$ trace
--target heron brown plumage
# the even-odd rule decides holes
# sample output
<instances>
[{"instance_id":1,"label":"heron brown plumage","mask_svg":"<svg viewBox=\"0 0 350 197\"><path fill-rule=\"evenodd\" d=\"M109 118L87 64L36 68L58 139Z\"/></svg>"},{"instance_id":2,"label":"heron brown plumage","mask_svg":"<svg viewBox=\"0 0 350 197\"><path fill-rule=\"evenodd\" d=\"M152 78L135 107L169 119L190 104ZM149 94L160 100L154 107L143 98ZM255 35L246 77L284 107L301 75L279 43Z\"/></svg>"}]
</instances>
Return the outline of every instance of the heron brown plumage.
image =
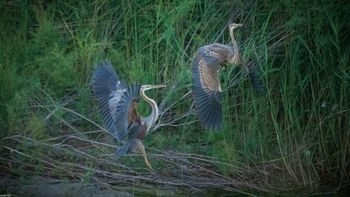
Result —
<instances>
[{"instance_id":1,"label":"heron brown plumage","mask_svg":"<svg viewBox=\"0 0 350 197\"><path fill-rule=\"evenodd\" d=\"M222 90L218 75L218 71L223 64L237 64L242 66L248 72L254 86L257 84L261 83L256 74L254 67L248 67L242 59L240 55L238 46L234 36L234 29L243 26L240 24L233 23L229 25L229 30L231 38L232 46L233 47L218 43L210 44L200 47L197 51L192 64L192 94L194 98L196 114L199 120L204 127L210 129L217 130L221 128L223 120L221 103L222 97Z\"/></svg>"},{"instance_id":2,"label":"heron brown plumage","mask_svg":"<svg viewBox=\"0 0 350 197\"><path fill-rule=\"evenodd\" d=\"M125 143L118 149L116 153L118 157L129 153L140 153L143 155L146 165L151 169L153 169L148 161L144 145L143 145L142 141L147 135L153 124L157 121L159 113L157 103L152 99L146 96L145 91L152 89L165 87L165 85L140 85L136 84L132 85L127 84L123 81L119 80L117 75L112 65L108 62L104 62L94 70L92 77L92 88L99 107L99 110L102 116L107 131L111 133L117 140ZM137 105L140 95L151 106L152 110L151 114L147 117L141 117L137 111Z\"/></svg>"}]
</instances>

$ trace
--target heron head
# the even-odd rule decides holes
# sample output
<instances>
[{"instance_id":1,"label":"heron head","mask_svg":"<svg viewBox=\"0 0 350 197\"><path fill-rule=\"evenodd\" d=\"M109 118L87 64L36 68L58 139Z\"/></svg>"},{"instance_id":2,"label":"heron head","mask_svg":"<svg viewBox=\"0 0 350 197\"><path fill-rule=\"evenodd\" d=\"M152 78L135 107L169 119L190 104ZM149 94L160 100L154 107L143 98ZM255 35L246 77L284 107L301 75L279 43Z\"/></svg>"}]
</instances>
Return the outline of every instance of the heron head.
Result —
<instances>
[{"instance_id":1,"label":"heron head","mask_svg":"<svg viewBox=\"0 0 350 197\"><path fill-rule=\"evenodd\" d=\"M242 27L243 25L244 24L236 23L233 23L229 24L229 30L232 31L236 28L238 27Z\"/></svg>"},{"instance_id":2,"label":"heron head","mask_svg":"<svg viewBox=\"0 0 350 197\"><path fill-rule=\"evenodd\" d=\"M229 31L231 36L233 36L233 30L239 27L243 26L243 24L234 23L230 23L232 24L229 24Z\"/></svg>"}]
</instances>

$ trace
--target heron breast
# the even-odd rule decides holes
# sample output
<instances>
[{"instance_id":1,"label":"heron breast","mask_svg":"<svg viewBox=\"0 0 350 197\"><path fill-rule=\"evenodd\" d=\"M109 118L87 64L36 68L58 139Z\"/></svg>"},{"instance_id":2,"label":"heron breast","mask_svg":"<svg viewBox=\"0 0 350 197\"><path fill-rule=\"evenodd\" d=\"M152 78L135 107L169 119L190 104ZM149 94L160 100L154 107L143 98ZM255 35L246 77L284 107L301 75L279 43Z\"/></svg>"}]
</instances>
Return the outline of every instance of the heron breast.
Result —
<instances>
[{"instance_id":1,"label":"heron breast","mask_svg":"<svg viewBox=\"0 0 350 197\"><path fill-rule=\"evenodd\" d=\"M141 140L145 138L147 133L147 128L146 124L142 123L140 127L140 130L138 135L137 138L141 139Z\"/></svg>"}]
</instances>

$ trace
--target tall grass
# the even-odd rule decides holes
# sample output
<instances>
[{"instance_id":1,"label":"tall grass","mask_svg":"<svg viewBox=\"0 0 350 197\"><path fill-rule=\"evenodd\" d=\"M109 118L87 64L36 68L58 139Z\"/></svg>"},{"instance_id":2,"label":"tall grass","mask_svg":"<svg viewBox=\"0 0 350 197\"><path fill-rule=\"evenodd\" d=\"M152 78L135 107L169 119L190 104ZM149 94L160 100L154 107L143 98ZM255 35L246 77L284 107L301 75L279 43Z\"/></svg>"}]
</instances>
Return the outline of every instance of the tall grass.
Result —
<instances>
[{"instance_id":1,"label":"tall grass","mask_svg":"<svg viewBox=\"0 0 350 197\"><path fill-rule=\"evenodd\" d=\"M37 175L76 179L82 177L94 179L93 174L105 167L106 171L130 175L130 171L125 171L126 166L134 167L131 174L139 172L146 173L141 167L143 161L129 157L111 164L107 159L102 167L94 158L101 154L114 153L115 141L101 130L102 123L90 91L90 76L95 65L102 60L110 60L121 77L131 83L136 81L147 84L168 84L168 89L149 94L161 104L162 114L157 129L146 138L145 143L160 176L174 176L174 185L201 188L193 178L193 186L170 172L185 171L191 166L195 169L206 169L213 173L213 182L224 177L223 185L210 185L214 188L271 191L302 187L316 189L323 184L340 188L347 185L349 178L350 103L349 30L349 5L340 2L316 1L301 3L286 1L188 1L119 1L96 0L89 3L72 1L58 2L5 1L0 4L0 114L2 175L26 178L30 177L33 167ZM244 59L257 67L266 89L265 94L256 94L244 72L231 64L219 74L224 89L223 98L225 125L222 131L214 133L205 131L195 119L190 91L190 70L192 58L199 47L212 42L230 43L227 26L231 21L244 23L243 27L237 30L237 37ZM65 170L66 162L79 163L87 168ZM141 115L150 111L145 103L140 104ZM85 158L77 158L79 150L87 154ZM54 149L59 144L68 149ZM65 140L67 136L76 137L70 141ZM194 161L187 154L195 154ZM92 143L91 148L87 145L84 141ZM208 171L199 171L205 175Z\"/></svg>"}]
</instances>

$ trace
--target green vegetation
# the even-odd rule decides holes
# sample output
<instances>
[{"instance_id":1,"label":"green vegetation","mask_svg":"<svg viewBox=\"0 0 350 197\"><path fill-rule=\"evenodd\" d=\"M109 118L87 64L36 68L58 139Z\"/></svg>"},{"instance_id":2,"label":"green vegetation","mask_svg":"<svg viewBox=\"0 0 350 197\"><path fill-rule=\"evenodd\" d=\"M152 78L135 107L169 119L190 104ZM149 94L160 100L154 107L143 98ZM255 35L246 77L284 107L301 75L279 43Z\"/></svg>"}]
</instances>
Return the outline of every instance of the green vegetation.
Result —
<instances>
[{"instance_id":1,"label":"green vegetation","mask_svg":"<svg viewBox=\"0 0 350 197\"><path fill-rule=\"evenodd\" d=\"M134 188L148 187L146 183L170 185L190 190L208 188L242 192L283 191L304 188L317 191L322 185L340 189L348 185L350 178L350 41L349 32L350 4L339 1L311 1L307 2L286 1L120 1L96 0L89 3L74 1L37 1L0 1L0 126L1 176L26 180L34 176L91 182L96 181L111 186L133 183ZM134 155L117 160L105 154L113 154L117 145L114 139L99 127L102 123L91 93L90 82L91 73L95 65L102 60L108 60L112 62L120 76L127 81L151 84L168 84L168 89L148 93L161 104L163 111L159 127L146 138L145 144L156 171L156 176L145 168L142 158ZM266 94L257 94L252 87L247 76L237 67L230 65L220 74L223 89L225 126L220 132L206 132L198 123L191 107L193 100L189 94L191 79L191 60L199 46L213 42L230 43L227 26L231 21L244 23L243 27L237 30L237 39L244 58L257 67L266 89ZM140 111L146 115L149 110L145 103L141 103Z\"/></svg>"}]
</instances>

